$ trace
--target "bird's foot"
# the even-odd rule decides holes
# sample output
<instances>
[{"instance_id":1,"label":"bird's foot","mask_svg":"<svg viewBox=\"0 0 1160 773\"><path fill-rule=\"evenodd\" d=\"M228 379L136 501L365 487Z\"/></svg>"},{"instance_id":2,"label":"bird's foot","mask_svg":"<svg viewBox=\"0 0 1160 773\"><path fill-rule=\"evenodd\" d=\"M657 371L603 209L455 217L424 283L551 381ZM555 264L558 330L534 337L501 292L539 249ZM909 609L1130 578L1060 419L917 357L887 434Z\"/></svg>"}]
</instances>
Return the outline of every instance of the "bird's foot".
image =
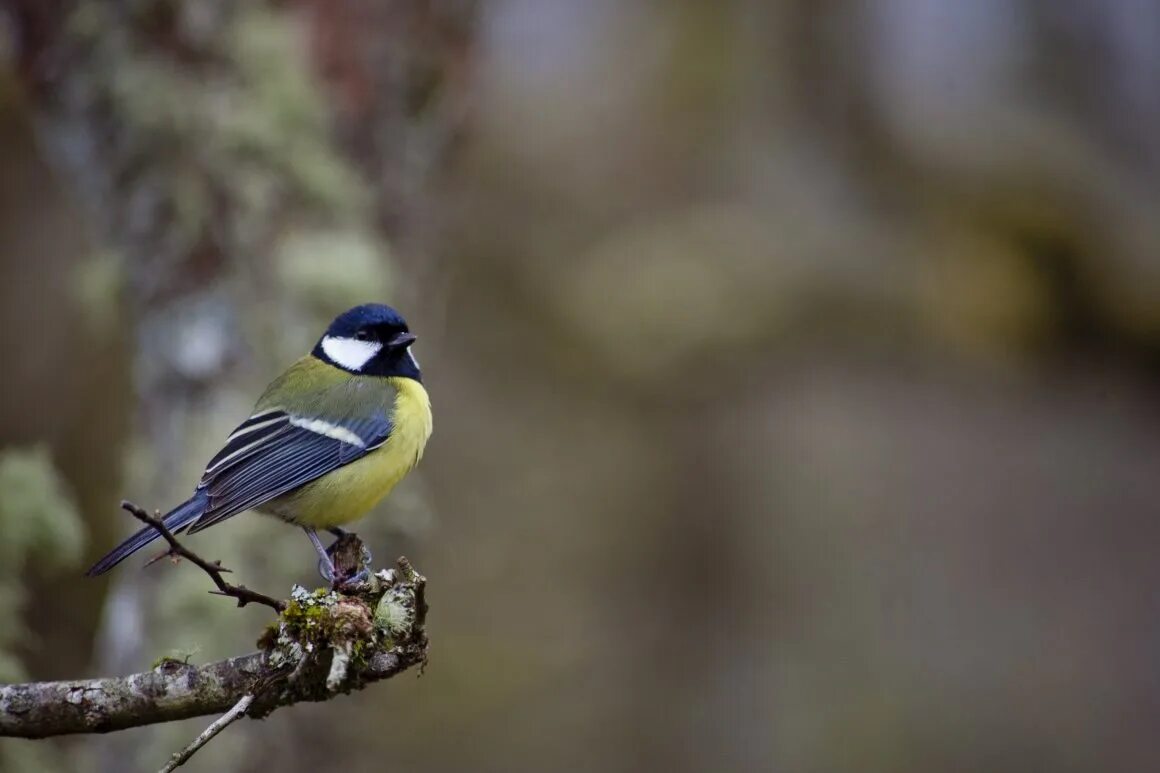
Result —
<instances>
[{"instance_id":1,"label":"bird's foot","mask_svg":"<svg viewBox=\"0 0 1160 773\"><path fill-rule=\"evenodd\" d=\"M370 578L370 570L364 567L351 577L345 577L332 580L332 588L336 590L351 590L364 583Z\"/></svg>"},{"instance_id":2,"label":"bird's foot","mask_svg":"<svg viewBox=\"0 0 1160 773\"><path fill-rule=\"evenodd\" d=\"M341 575L333 563L327 564L320 560L318 564L318 570L321 577L335 590L342 590L351 589L367 581L371 575L368 568L364 567L351 576Z\"/></svg>"},{"instance_id":3,"label":"bird's foot","mask_svg":"<svg viewBox=\"0 0 1160 773\"><path fill-rule=\"evenodd\" d=\"M373 558L370 551L358 536L351 532L336 528L327 529L337 538L329 547L324 549L314 529L303 528L319 555L318 569L321 576L335 589L347 588L361 584L369 578Z\"/></svg>"},{"instance_id":4,"label":"bird's foot","mask_svg":"<svg viewBox=\"0 0 1160 773\"><path fill-rule=\"evenodd\" d=\"M328 583L335 585L336 569L329 556L323 555L318 562L318 571L321 577Z\"/></svg>"},{"instance_id":5,"label":"bird's foot","mask_svg":"<svg viewBox=\"0 0 1160 773\"><path fill-rule=\"evenodd\" d=\"M334 583L338 573L330 553L321 543L316 532L313 528L303 527L303 530L313 545L319 557L318 568L319 573L327 582Z\"/></svg>"}]
</instances>

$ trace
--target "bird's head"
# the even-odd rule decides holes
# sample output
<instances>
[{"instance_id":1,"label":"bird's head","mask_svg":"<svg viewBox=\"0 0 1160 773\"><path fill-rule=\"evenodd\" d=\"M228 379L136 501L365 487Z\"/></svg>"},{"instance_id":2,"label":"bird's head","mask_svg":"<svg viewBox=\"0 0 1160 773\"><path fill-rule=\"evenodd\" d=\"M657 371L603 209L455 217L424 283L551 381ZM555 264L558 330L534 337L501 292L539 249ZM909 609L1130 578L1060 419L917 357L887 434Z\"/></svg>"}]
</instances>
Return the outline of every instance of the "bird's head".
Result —
<instances>
[{"instance_id":1,"label":"bird's head","mask_svg":"<svg viewBox=\"0 0 1160 773\"><path fill-rule=\"evenodd\" d=\"M416 339L403 317L393 308L380 304L365 304L352 308L335 318L312 352L315 357L351 373L386 377L398 376L421 380L419 365L409 348Z\"/></svg>"}]
</instances>

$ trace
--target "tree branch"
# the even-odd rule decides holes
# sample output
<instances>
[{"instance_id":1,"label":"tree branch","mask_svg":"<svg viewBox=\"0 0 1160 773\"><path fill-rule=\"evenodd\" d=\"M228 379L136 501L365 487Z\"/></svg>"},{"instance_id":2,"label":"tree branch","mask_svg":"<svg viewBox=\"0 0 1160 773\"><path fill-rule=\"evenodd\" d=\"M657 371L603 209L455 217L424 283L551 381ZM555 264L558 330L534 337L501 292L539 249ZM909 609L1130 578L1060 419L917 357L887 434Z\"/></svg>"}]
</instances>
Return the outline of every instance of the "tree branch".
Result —
<instances>
[{"instance_id":1,"label":"tree branch","mask_svg":"<svg viewBox=\"0 0 1160 773\"><path fill-rule=\"evenodd\" d=\"M139 520L156 530L169 545L168 555L183 557L206 572L218 588L217 594L237 599L238 608L252 602L266 605L280 613L285 610L285 602L249 589L244 586L236 586L226 582L222 575L231 571L221 566L220 561L210 562L202 558L179 542L173 533L167 528L159 517L152 516L144 509L127 500L122 500L121 507Z\"/></svg>"},{"instance_id":2,"label":"tree branch","mask_svg":"<svg viewBox=\"0 0 1160 773\"><path fill-rule=\"evenodd\" d=\"M186 747L172 756L160 773L170 773L190 759L195 753L229 725L243 716L255 699L254 694L246 694L227 712L223 716L216 720L192 742Z\"/></svg>"},{"instance_id":3,"label":"tree branch","mask_svg":"<svg viewBox=\"0 0 1160 773\"><path fill-rule=\"evenodd\" d=\"M151 671L122 677L6 685L0 686L0 736L35 738L81 733L99 733L225 712L249 694L256 696L245 714L260 718L281 707L305 701L324 701L394 675L426 661L424 580L403 557L394 569L381 571L353 589L308 591L296 586L278 621L263 634L257 652L197 667L167 658Z\"/></svg>"}]
</instances>

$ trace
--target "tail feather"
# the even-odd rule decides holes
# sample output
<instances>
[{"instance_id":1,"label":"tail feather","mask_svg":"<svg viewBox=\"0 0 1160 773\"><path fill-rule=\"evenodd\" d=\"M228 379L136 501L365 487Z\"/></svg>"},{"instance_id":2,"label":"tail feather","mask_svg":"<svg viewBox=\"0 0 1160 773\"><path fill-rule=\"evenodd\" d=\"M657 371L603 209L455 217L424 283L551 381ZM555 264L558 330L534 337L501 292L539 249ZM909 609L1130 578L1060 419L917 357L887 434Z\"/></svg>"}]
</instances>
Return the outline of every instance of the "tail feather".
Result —
<instances>
[{"instance_id":1,"label":"tail feather","mask_svg":"<svg viewBox=\"0 0 1160 773\"><path fill-rule=\"evenodd\" d=\"M151 527L146 526L128 538L102 558L86 572L86 576L96 576L106 572L134 553L148 545L160 537L159 533ZM162 518L163 523L172 533L178 533L186 528L206 510L208 497L204 492L198 492L193 497L174 509Z\"/></svg>"}]
</instances>

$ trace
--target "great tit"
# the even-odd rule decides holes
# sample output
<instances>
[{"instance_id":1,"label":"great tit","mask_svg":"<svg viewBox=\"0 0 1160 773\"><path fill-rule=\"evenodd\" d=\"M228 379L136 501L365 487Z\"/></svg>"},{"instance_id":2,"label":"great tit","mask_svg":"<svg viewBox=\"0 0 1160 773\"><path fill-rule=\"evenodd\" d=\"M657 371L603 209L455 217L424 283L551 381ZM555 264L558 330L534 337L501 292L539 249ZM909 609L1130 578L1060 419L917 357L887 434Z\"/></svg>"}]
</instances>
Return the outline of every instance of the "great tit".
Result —
<instances>
[{"instance_id":1,"label":"great tit","mask_svg":"<svg viewBox=\"0 0 1160 773\"><path fill-rule=\"evenodd\" d=\"M223 448L210 460L192 496L161 519L170 532L193 534L249 509L270 514L303 528L319 555L321 572L329 580L334 580L334 566L316 532L322 528L341 536L340 526L364 516L419 462L433 428L429 397L422 384L420 367L410 348L416 338L399 312L382 304L365 304L337 316L308 356L301 358L266 388L251 415L229 435ZM146 527L125 540L88 570L88 576L100 575L159 537L154 528Z\"/></svg>"}]
</instances>

